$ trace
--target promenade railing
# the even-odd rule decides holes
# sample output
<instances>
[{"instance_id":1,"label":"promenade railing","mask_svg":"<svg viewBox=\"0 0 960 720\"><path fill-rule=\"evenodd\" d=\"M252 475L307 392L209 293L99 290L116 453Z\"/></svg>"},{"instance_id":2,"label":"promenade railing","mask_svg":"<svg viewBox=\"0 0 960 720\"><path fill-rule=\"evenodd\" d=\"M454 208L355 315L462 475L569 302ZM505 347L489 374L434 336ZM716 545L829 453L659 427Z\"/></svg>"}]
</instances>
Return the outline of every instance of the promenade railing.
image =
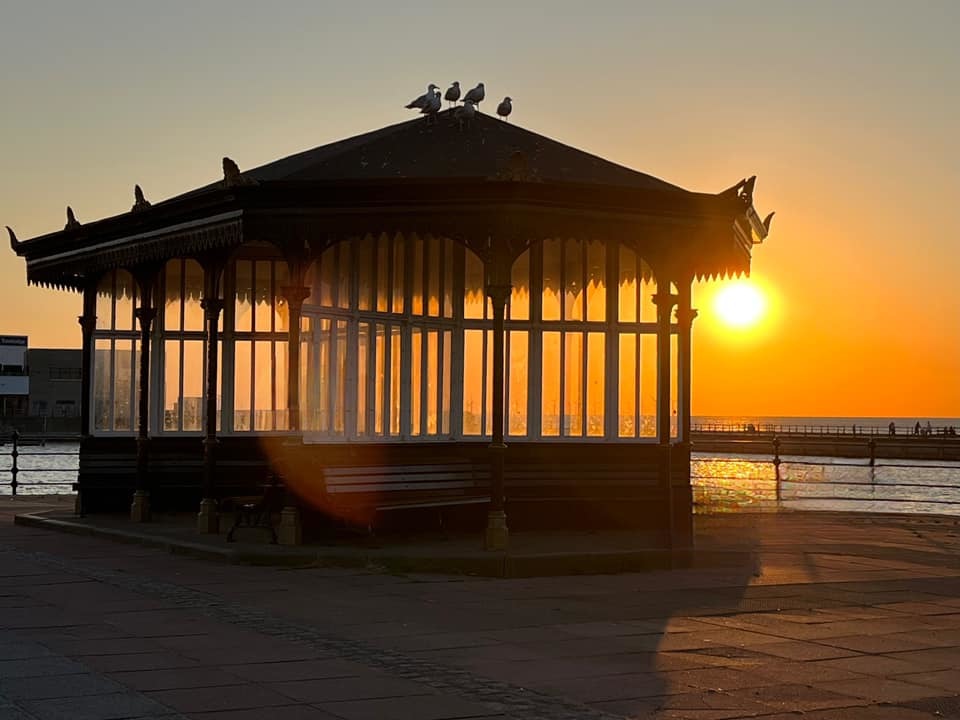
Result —
<instances>
[{"instance_id":1,"label":"promenade railing","mask_svg":"<svg viewBox=\"0 0 960 720\"><path fill-rule=\"evenodd\" d=\"M764 434L818 436L864 436L906 438L959 438L960 428L949 425L929 426L921 422L919 428L916 424L910 425L894 425L893 430L888 426L881 427L873 425L849 424L779 424L757 423L693 423L691 429L693 433L705 434L712 433L758 435Z\"/></svg>"},{"instance_id":2,"label":"promenade railing","mask_svg":"<svg viewBox=\"0 0 960 720\"><path fill-rule=\"evenodd\" d=\"M11 433L0 436L0 495L5 487L9 487L12 496L17 496L22 490L31 489L30 494L36 494L33 488L49 488L50 494L62 494L69 493L76 482L79 468L79 445L74 445L69 449L59 449L64 443L54 442L44 437L22 435L15 430ZM46 475L42 480L37 479L39 474ZM39 451L32 448L43 448Z\"/></svg>"}]
</instances>

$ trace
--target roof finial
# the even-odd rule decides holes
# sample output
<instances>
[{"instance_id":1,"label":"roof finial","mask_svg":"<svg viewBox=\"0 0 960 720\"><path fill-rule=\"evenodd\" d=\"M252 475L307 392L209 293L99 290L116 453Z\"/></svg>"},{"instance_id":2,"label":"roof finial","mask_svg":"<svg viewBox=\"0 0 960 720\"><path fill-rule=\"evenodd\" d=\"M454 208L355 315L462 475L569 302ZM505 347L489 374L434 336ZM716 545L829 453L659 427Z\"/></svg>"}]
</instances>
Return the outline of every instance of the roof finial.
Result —
<instances>
[{"instance_id":1,"label":"roof finial","mask_svg":"<svg viewBox=\"0 0 960 720\"><path fill-rule=\"evenodd\" d=\"M80 227L80 223L76 218L74 212L70 206L67 206L66 211L67 222L64 228L66 230L71 230Z\"/></svg>"},{"instance_id":2,"label":"roof finial","mask_svg":"<svg viewBox=\"0 0 960 720\"><path fill-rule=\"evenodd\" d=\"M242 175L236 162L225 156L222 160L222 164L224 176L223 181L224 187L231 187L257 184L254 180L246 177Z\"/></svg>"},{"instance_id":3,"label":"roof finial","mask_svg":"<svg viewBox=\"0 0 960 720\"><path fill-rule=\"evenodd\" d=\"M18 240L16 235L14 231L10 226L6 226L9 236L11 249L16 253L19 254L19 248L24 244Z\"/></svg>"},{"instance_id":4,"label":"roof finial","mask_svg":"<svg viewBox=\"0 0 960 720\"><path fill-rule=\"evenodd\" d=\"M130 212L138 212L146 209L150 207L151 203L145 199L142 189L138 184L135 184L134 190L135 202Z\"/></svg>"},{"instance_id":5,"label":"roof finial","mask_svg":"<svg viewBox=\"0 0 960 720\"><path fill-rule=\"evenodd\" d=\"M772 219L775 214L775 211L771 211L768 215L762 222L767 233L769 233L771 223Z\"/></svg>"}]
</instances>

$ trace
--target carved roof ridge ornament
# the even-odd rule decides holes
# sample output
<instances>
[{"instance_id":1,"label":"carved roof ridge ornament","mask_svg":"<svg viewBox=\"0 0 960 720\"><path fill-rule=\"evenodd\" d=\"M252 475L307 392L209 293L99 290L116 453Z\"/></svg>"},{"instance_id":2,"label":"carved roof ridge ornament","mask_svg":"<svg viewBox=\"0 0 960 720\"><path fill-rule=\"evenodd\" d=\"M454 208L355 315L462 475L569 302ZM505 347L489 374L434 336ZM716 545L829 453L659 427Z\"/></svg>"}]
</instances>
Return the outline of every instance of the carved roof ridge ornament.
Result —
<instances>
[{"instance_id":1,"label":"carved roof ridge ornament","mask_svg":"<svg viewBox=\"0 0 960 720\"><path fill-rule=\"evenodd\" d=\"M771 211L767 216L762 222L762 223L765 228L767 233L769 233L772 219L775 215L775 211Z\"/></svg>"},{"instance_id":2,"label":"carved roof ridge ornament","mask_svg":"<svg viewBox=\"0 0 960 720\"><path fill-rule=\"evenodd\" d=\"M517 182L539 182L540 179L536 170L530 166L529 160L526 154L519 150L515 150L510 155L502 164L493 179Z\"/></svg>"},{"instance_id":3,"label":"carved roof ridge ornament","mask_svg":"<svg viewBox=\"0 0 960 720\"><path fill-rule=\"evenodd\" d=\"M68 205L66 209L66 213L67 221L64 230L70 230L74 229L79 228L81 224L76 218L73 209Z\"/></svg>"},{"instance_id":4,"label":"carved roof ridge ornament","mask_svg":"<svg viewBox=\"0 0 960 720\"><path fill-rule=\"evenodd\" d=\"M9 235L10 245L11 249L16 253L19 254L19 250L23 245L25 243L20 242L17 237L14 231L10 226L6 226Z\"/></svg>"},{"instance_id":5,"label":"carved roof ridge ornament","mask_svg":"<svg viewBox=\"0 0 960 720\"><path fill-rule=\"evenodd\" d=\"M743 179L733 186L719 194L722 196L737 197L748 207L752 205L753 193L756 181L756 175Z\"/></svg>"},{"instance_id":6,"label":"carved roof ridge ornament","mask_svg":"<svg viewBox=\"0 0 960 720\"><path fill-rule=\"evenodd\" d=\"M138 184L135 184L134 190L135 202L131 209L131 212L137 212L145 210L151 207L151 203L145 199L142 189Z\"/></svg>"},{"instance_id":7,"label":"carved roof ridge ornament","mask_svg":"<svg viewBox=\"0 0 960 720\"><path fill-rule=\"evenodd\" d=\"M254 179L244 176L240 171L237 163L228 157L223 157L222 161L223 175L223 185L227 188L241 186L248 186L257 184Z\"/></svg>"}]
</instances>

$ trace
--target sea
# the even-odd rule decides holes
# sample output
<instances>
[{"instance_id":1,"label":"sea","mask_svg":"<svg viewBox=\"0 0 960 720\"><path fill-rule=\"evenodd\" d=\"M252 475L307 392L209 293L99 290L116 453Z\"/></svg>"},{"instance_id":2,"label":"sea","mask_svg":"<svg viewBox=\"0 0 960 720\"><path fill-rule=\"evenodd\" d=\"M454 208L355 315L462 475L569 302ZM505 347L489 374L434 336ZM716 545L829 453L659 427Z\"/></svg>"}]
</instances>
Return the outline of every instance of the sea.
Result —
<instances>
[{"instance_id":1,"label":"sea","mask_svg":"<svg viewBox=\"0 0 960 720\"><path fill-rule=\"evenodd\" d=\"M946 515L960 517L960 462L878 459L873 467L864 459L799 456L783 456L778 470L772 456L723 453L693 453L691 471L696 513L765 512L784 510L846 511ZM17 495L72 494L71 484L76 481L79 445L75 442L50 442L19 447ZM935 429L952 426L960 430L960 418L892 417L887 418L833 417L696 416L693 424L734 429L752 425L757 428L858 428L858 432L887 432L891 420L899 432L911 432L918 421ZM9 442L0 445L0 496L11 496L11 456Z\"/></svg>"}]
</instances>

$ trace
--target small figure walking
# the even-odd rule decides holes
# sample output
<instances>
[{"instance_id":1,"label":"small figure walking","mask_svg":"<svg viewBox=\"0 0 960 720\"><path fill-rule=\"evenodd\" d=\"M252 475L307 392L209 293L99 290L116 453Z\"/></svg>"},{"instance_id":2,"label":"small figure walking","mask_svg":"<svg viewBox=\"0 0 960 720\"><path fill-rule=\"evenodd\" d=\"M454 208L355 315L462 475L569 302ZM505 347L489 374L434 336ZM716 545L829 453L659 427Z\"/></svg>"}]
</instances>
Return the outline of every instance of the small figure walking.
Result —
<instances>
[{"instance_id":1,"label":"small figure walking","mask_svg":"<svg viewBox=\"0 0 960 720\"><path fill-rule=\"evenodd\" d=\"M919 436L921 432L921 425L919 421L917 421L914 427L914 435Z\"/></svg>"},{"instance_id":2,"label":"small figure walking","mask_svg":"<svg viewBox=\"0 0 960 720\"><path fill-rule=\"evenodd\" d=\"M889 435L891 436L895 436L896 434L896 427L895 422L891 421L888 426Z\"/></svg>"}]
</instances>

